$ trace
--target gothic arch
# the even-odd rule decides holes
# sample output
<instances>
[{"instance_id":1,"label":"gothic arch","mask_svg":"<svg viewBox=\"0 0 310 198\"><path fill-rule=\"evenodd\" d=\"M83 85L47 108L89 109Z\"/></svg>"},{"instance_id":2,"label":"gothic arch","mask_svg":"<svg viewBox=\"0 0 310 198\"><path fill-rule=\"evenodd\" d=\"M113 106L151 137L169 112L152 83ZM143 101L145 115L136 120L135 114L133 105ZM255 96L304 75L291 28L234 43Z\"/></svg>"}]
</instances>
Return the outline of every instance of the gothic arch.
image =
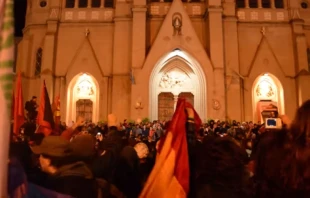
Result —
<instances>
[{"instance_id":1,"label":"gothic arch","mask_svg":"<svg viewBox=\"0 0 310 198\"><path fill-rule=\"evenodd\" d=\"M80 73L75 76L72 79L68 85L67 92L67 99L66 118L66 122L69 123L76 120L76 102L80 99L89 99L91 100L93 104L92 117L92 122L94 123L98 122L99 118L99 97L100 93L99 85L96 79L91 75L87 73ZM85 89L84 89L80 87L84 85Z\"/></svg>"},{"instance_id":2,"label":"gothic arch","mask_svg":"<svg viewBox=\"0 0 310 198\"><path fill-rule=\"evenodd\" d=\"M272 74L270 73L265 73L258 76L253 83L252 88L252 96L253 112L253 116L254 120L260 120L258 109L259 109L258 105L260 105L258 103L265 101L272 101L270 102L278 107L279 114L285 114L284 101L284 92L282 84L278 78ZM269 102L265 102L266 104Z\"/></svg>"},{"instance_id":3,"label":"gothic arch","mask_svg":"<svg viewBox=\"0 0 310 198\"><path fill-rule=\"evenodd\" d=\"M162 92L167 91L172 92L175 96L185 91L190 91L194 96L194 107L200 116L203 121L205 118L207 107L206 99L207 97L207 82L203 71L200 65L194 58L184 51L177 49L163 56L155 65L151 73L149 83L149 99L150 119L154 120L158 119L158 95ZM179 89L169 89L163 88L160 84L162 78L165 73L175 69L180 70L189 78L191 83L193 87L182 87ZM178 66L168 64L176 60L182 63L177 65Z\"/></svg>"}]
</instances>

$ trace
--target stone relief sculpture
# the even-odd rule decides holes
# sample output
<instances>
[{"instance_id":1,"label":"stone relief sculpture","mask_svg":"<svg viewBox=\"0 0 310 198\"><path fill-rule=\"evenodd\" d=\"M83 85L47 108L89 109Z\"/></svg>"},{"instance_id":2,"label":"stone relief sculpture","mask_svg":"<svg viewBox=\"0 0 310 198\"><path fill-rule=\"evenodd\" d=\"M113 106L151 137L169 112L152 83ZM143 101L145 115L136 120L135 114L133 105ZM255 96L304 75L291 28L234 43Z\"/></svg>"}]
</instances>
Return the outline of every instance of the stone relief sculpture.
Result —
<instances>
[{"instance_id":1,"label":"stone relief sculpture","mask_svg":"<svg viewBox=\"0 0 310 198\"><path fill-rule=\"evenodd\" d=\"M89 81L85 80L80 83L79 84L77 88L77 91L79 95L84 96L90 96L94 94L94 91L92 85Z\"/></svg>"},{"instance_id":2,"label":"stone relief sculpture","mask_svg":"<svg viewBox=\"0 0 310 198\"><path fill-rule=\"evenodd\" d=\"M186 74L178 74L177 76L173 76L171 73L167 73L163 75L160 81L159 86L162 88L180 88L184 86L184 83L188 78Z\"/></svg>"},{"instance_id":3,"label":"stone relief sculpture","mask_svg":"<svg viewBox=\"0 0 310 198\"><path fill-rule=\"evenodd\" d=\"M174 28L173 35L173 36L178 35L182 35L182 15L180 13L176 13L174 14L173 15L172 20L172 24Z\"/></svg>"},{"instance_id":4,"label":"stone relief sculpture","mask_svg":"<svg viewBox=\"0 0 310 198\"><path fill-rule=\"evenodd\" d=\"M212 101L213 104L212 105L214 110L219 110L221 107L220 102L218 100L214 99Z\"/></svg>"},{"instance_id":5,"label":"stone relief sculpture","mask_svg":"<svg viewBox=\"0 0 310 198\"><path fill-rule=\"evenodd\" d=\"M275 94L275 93L272 86L269 82L264 81L262 82L257 86L256 91L255 89L256 95L257 97L266 98L270 98L274 96Z\"/></svg>"}]
</instances>

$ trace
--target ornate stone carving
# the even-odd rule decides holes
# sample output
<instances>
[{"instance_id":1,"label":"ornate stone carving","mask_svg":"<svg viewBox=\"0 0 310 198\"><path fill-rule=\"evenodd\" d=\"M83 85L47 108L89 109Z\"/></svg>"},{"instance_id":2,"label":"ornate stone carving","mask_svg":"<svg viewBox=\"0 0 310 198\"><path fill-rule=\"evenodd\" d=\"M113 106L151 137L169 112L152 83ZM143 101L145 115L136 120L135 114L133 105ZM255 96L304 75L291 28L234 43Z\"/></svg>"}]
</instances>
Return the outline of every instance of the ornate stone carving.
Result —
<instances>
[{"instance_id":1,"label":"ornate stone carving","mask_svg":"<svg viewBox=\"0 0 310 198\"><path fill-rule=\"evenodd\" d=\"M188 79L187 75L183 73L184 74L179 74L174 76L170 73L167 73L163 75L160 81L159 86L162 88L180 88L184 86L184 82Z\"/></svg>"},{"instance_id":2,"label":"ornate stone carving","mask_svg":"<svg viewBox=\"0 0 310 198\"><path fill-rule=\"evenodd\" d=\"M218 100L214 99L212 101L212 106L214 110L219 110L221 107L220 102Z\"/></svg>"},{"instance_id":3,"label":"ornate stone carving","mask_svg":"<svg viewBox=\"0 0 310 198\"><path fill-rule=\"evenodd\" d=\"M265 81L264 81L260 83L257 87L255 91L258 98L259 97L266 98L270 98L274 96L275 94L275 93L272 86L269 82Z\"/></svg>"},{"instance_id":4,"label":"ornate stone carving","mask_svg":"<svg viewBox=\"0 0 310 198\"><path fill-rule=\"evenodd\" d=\"M182 15L179 13L175 13L172 18L172 24L174 28L173 35L173 36L178 35L182 35Z\"/></svg>"},{"instance_id":5,"label":"ornate stone carving","mask_svg":"<svg viewBox=\"0 0 310 198\"><path fill-rule=\"evenodd\" d=\"M87 75L84 75L81 77L82 79L77 86L77 93L78 95L87 97L93 95L94 93L93 87L91 82L89 80Z\"/></svg>"}]
</instances>

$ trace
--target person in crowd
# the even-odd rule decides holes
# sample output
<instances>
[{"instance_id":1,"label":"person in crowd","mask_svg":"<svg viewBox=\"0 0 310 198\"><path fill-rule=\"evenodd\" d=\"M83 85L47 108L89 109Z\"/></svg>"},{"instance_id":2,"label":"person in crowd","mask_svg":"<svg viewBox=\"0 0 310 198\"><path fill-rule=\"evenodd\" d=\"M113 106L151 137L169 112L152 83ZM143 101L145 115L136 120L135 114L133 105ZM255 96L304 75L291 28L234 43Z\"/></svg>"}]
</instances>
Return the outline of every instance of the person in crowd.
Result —
<instances>
[{"instance_id":1,"label":"person in crowd","mask_svg":"<svg viewBox=\"0 0 310 198\"><path fill-rule=\"evenodd\" d=\"M248 188L248 180L249 174L246 168L247 160L247 155L245 151L233 140L229 137L210 137L205 140L199 154L200 157L197 161L195 169L197 176L195 184L196 184L196 197L199 198L205 197L212 198L223 198L227 197L238 198L246 198L250 197L251 192Z\"/></svg>"},{"instance_id":2,"label":"person in crowd","mask_svg":"<svg viewBox=\"0 0 310 198\"><path fill-rule=\"evenodd\" d=\"M25 109L27 112L28 117L27 115L29 121L34 122L35 122L35 121L37 117L38 112L37 111L38 106L37 103L37 97L35 96L33 96L31 100L26 102L25 105Z\"/></svg>"},{"instance_id":3,"label":"person in crowd","mask_svg":"<svg viewBox=\"0 0 310 198\"><path fill-rule=\"evenodd\" d=\"M78 161L75 157L68 141L62 137L58 136L46 136L40 145L31 147L34 154L40 155L39 161L42 170L50 175L47 181L47 187L52 190L61 193L65 194L70 195L77 198L97 198L97 188L95 180L91 171L83 161Z\"/></svg>"},{"instance_id":4,"label":"person in crowd","mask_svg":"<svg viewBox=\"0 0 310 198\"><path fill-rule=\"evenodd\" d=\"M144 143L142 142L135 144L134 149L136 150L140 163L139 172L141 185L143 186L147 179L151 171L154 164L153 165L151 161L149 158L149 149L147 145Z\"/></svg>"}]
</instances>

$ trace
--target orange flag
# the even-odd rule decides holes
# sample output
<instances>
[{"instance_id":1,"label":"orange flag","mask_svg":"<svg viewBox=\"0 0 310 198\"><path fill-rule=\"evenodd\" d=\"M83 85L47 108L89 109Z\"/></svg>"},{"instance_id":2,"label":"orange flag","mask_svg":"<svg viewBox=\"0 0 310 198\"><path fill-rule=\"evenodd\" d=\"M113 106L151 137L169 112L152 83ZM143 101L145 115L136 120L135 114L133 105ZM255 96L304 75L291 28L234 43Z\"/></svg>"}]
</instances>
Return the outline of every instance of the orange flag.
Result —
<instances>
[{"instance_id":1,"label":"orange flag","mask_svg":"<svg viewBox=\"0 0 310 198\"><path fill-rule=\"evenodd\" d=\"M189 176L190 172L189 167L189 161L187 145L187 141L185 124L187 119L185 108L189 107L193 107L183 99L178 99L177 107L164 138L160 140L161 142L158 155L153 169L147 181L141 194L140 193L140 198L152 197L169 198L186 198L188 194L189 190Z\"/></svg>"},{"instance_id":2,"label":"orange flag","mask_svg":"<svg viewBox=\"0 0 310 198\"><path fill-rule=\"evenodd\" d=\"M25 120L24 113L23 99L22 88L21 73L19 72L17 77L15 90L14 95L14 101L13 106L14 106L13 110L14 112L14 116L13 131L16 135L19 134L20 127L24 124Z\"/></svg>"},{"instance_id":3,"label":"orange flag","mask_svg":"<svg viewBox=\"0 0 310 198\"><path fill-rule=\"evenodd\" d=\"M40 98L40 102L37 119L37 124L39 125L37 131L39 133L44 133L46 137L52 133L54 127L54 123L53 114L49 97L46 87L45 81L44 81L42 89Z\"/></svg>"}]
</instances>

